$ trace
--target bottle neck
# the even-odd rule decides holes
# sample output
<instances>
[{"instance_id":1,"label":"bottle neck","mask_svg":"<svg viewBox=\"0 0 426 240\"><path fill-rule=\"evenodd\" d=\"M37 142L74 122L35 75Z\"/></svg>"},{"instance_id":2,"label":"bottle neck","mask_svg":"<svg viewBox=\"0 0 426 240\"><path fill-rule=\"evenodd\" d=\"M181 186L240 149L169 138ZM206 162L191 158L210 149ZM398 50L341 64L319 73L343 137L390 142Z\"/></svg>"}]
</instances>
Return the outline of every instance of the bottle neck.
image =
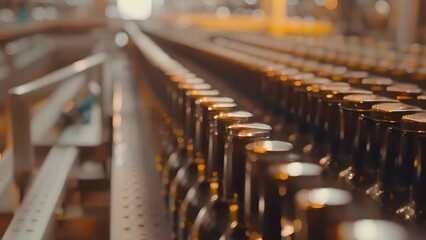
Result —
<instances>
[{"instance_id":1,"label":"bottle neck","mask_svg":"<svg viewBox=\"0 0 426 240\"><path fill-rule=\"evenodd\" d=\"M223 197L229 201L236 201L239 207L238 213L239 217L242 221L245 219L245 194L245 170L246 152L245 148L247 144L251 143L257 140L264 140L268 138L266 136L260 137L261 136L241 138L230 135L226 137L224 160Z\"/></svg>"},{"instance_id":2,"label":"bottle neck","mask_svg":"<svg viewBox=\"0 0 426 240\"><path fill-rule=\"evenodd\" d=\"M221 183L223 180L224 156L224 149L226 133L226 127L230 124L212 118L209 122L208 134L207 153L207 172L210 177L216 175ZM222 191L218 194L222 195Z\"/></svg>"},{"instance_id":3,"label":"bottle neck","mask_svg":"<svg viewBox=\"0 0 426 240\"><path fill-rule=\"evenodd\" d=\"M197 156L202 157L206 156L203 154L202 147L202 139L206 136L204 127L205 125L204 123L206 120L203 113L204 111L203 107L199 105L196 105L195 115L194 140L194 150Z\"/></svg>"},{"instance_id":4,"label":"bottle neck","mask_svg":"<svg viewBox=\"0 0 426 240\"><path fill-rule=\"evenodd\" d=\"M423 214L426 210L426 181L423 179L426 179L426 169L420 166L425 166L426 166L426 137L423 137L419 138L419 143L417 149L417 156L420 167L419 169L416 173L414 184L413 193L413 200L416 205L416 212L419 213L419 212Z\"/></svg>"},{"instance_id":5,"label":"bottle neck","mask_svg":"<svg viewBox=\"0 0 426 240\"><path fill-rule=\"evenodd\" d=\"M195 102L190 97L186 97L184 108L184 135L186 140L192 140L194 143L195 137L196 126L195 107Z\"/></svg>"}]
</instances>

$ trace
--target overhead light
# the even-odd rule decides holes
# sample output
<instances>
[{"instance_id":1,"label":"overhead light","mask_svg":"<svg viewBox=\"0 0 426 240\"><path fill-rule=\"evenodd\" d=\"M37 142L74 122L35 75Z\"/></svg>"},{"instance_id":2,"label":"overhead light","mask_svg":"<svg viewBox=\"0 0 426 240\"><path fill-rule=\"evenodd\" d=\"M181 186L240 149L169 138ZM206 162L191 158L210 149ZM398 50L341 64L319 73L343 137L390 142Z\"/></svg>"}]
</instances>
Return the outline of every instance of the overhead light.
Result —
<instances>
[{"instance_id":1,"label":"overhead light","mask_svg":"<svg viewBox=\"0 0 426 240\"><path fill-rule=\"evenodd\" d=\"M146 19L151 16L152 10L152 0L117 0L117 6L120 13L120 16L124 19L131 19L142 20Z\"/></svg>"}]
</instances>

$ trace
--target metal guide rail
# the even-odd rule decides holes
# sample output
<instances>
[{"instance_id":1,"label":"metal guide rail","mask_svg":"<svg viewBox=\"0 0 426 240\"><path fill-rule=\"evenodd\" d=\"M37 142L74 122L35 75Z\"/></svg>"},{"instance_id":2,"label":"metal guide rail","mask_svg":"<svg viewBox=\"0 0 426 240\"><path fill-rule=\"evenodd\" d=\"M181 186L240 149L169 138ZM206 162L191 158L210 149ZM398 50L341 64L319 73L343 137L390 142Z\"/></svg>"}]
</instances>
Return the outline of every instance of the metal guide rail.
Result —
<instances>
[{"instance_id":1,"label":"metal guide rail","mask_svg":"<svg viewBox=\"0 0 426 240\"><path fill-rule=\"evenodd\" d=\"M76 147L54 147L49 153L42 166L29 191L25 196L24 200L21 206L16 212L5 234L2 239L7 240L49 239L50 231L54 225L53 219L56 207L64 189L68 177L73 165L75 164L79 152Z\"/></svg>"},{"instance_id":2,"label":"metal guide rail","mask_svg":"<svg viewBox=\"0 0 426 240\"><path fill-rule=\"evenodd\" d=\"M132 82L128 75L118 77L114 87L113 104L113 148L112 167L111 190L111 226L110 239L139 239L152 240L150 239L163 240L170 239L169 231L163 201L160 195L160 184L158 174L155 169L155 163L151 145L149 141L145 121L140 119L140 110L135 90L133 89ZM122 68L127 67L127 63L123 61ZM129 72L129 70L122 69L118 72Z\"/></svg>"},{"instance_id":3,"label":"metal guide rail","mask_svg":"<svg viewBox=\"0 0 426 240\"><path fill-rule=\"evenodd\" d=\"M18 184L26 186L28 179L26 179L33 169L34 165L34 149L32 145L32 140L38 137L32 135L29 104L33 102L40 100L48 96L58 87L63 83L67 83L75 77L83 74L96 73L98 78L101 78L102 67L106 59L106 54L97 54L76 62L71 65L47 75L37 80L18 87L14 88L9 91L9 97L11 113L13 142L13 156L15 175ZM55 108L53 111L44 115L48 116L55 113ZM87 75L85 79L91 79ZM86 80L88 84L91 80Z\"/></svg>"},{"instance_id":4,"label":"metal guide rail","mask_svg":"<svg viewBox=\"0 0 426 240\"><path fill-rule=\"evenodd\" d=\"M69 176L73 166L77 163L79 152L79 147L93 147L94 143L80 142L81 138L76 132L86 131L96 137L102 134L102 125L103 113L99 103L95 103L91 111L93 117L88 124L70 125L61 132L56 139L52 139L49 146L52 146L40 169L35 164L34 146L48 133L60 116L61 109L87 86L93 85L94 81L98 81L102 87L102 74L107 63L107 55L103 53L93 55L27 84L11 89L9 93L11 107L12 127L12 133L14 140L13 151L6 151L0 165L0 172L6 173L0 178L1 210L7 213L13 206L13 187L13 173L15 173L15 182L20 188L24 200L16 211L10 224L7 229L3 239L49 239L54 238L56 207L61 206L68 179L77 176ZM48 100L45 105L32 115L30 108L32 103L47 98ZM100 94L97 98L102 97L102 89L98 89ZM96 142L97 146L102 144L101 140ZM21 169L25 165L25 170Z\"/></svg>"}]
</instances>

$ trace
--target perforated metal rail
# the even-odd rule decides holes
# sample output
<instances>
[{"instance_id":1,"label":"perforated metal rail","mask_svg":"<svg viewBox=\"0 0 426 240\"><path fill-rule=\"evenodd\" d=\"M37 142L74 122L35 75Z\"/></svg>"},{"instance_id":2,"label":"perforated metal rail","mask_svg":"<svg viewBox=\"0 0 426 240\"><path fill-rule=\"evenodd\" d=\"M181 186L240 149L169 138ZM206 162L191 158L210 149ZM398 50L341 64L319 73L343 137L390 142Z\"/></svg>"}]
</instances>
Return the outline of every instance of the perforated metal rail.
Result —
<instances>
[{"instance_id":1,"label":"perforated metal rail","mask_svg":"<svg viewBox=\"0 0 426 240\"><path fill-rule=\"evenodd\" d=\"M170 233L166 216L163 200L160 195L160 182L156 172L154 158L151 145L149 141L149 134L143 119L140 118L140 107L136 93L136 91L132 85L131 76L120 76L116 81L114 86L113 107L114 112L113 121L113 132L114 140L112 166L111 193L111 240L165 240L170 239ZM130 72L126 61L114 66L120 68L112 72Z\"/></svg>"},{"instance_id":2,"label":"perforated metal rail","mask_svg":"<svg viewBox=\"0 0 426 240\"><path fill-rule=\"evenodd\" d=\"M9 240L48 239L51 233L51 224L54 223L54 212L65 186L66 181L73 166L78 156L78 149L74 147L54 147L49 153L42 166L29 191L26 195L22 204L15 214L7 230L2 239Z\"/></svg>"}]
</instances>

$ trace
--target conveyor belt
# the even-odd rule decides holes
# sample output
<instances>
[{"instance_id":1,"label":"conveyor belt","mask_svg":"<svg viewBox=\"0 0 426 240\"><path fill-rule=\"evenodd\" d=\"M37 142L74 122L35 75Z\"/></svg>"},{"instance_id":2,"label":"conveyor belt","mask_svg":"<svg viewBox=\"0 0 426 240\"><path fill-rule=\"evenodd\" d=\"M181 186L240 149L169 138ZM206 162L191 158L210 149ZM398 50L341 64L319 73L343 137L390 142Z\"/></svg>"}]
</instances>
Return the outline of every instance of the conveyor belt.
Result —
<instances>
[{"instance_id":1,"label":"conveyor belt","mask_svg":"<svg viewBox=\"0 0 426 240\"><path fill-rule=\"evenodd\" d=\"M111 239L147 239L165 240L170 238L163 201L160 195L159 189L161 189L158 173L155 168L154 154L152 150L152 144L150 141L146 120L139 115L140 106L138 103L139 99L136 93L132 76L125 74L128 70L128 62L121 62L119 72L125 73L117 79L114 89L113 104L114 113L113 120L113 127L114 145L113 150L111 195L112 201L111 206ZM146 114L147 109L142 108L142 114Z\"/></svg>"}]
</instances>

